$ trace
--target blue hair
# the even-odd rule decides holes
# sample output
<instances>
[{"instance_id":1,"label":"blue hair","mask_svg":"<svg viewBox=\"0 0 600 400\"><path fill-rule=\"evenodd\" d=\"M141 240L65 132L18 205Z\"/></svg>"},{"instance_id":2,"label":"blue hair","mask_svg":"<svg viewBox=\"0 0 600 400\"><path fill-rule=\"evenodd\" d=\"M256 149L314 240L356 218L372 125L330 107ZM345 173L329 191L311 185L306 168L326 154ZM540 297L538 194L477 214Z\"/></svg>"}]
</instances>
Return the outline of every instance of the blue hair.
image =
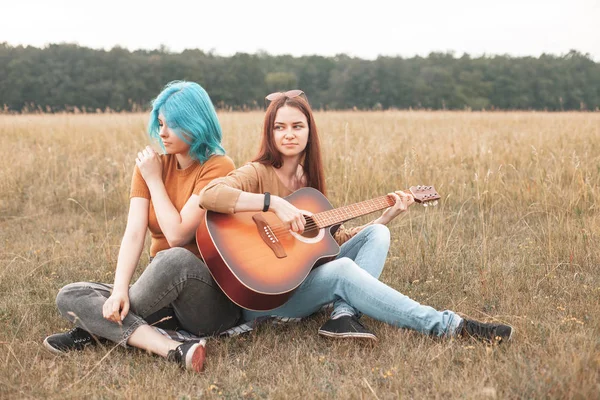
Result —
<instances>
[{"instance_id":1,"label":"blue hair","mask_svg":"<svg viewBox=\"0 0 600 400\"><path fill-rule=\"evenodd\" d=\"M173 81L168 83L158 96L152 102L152 108L149 119L148 132L149 136L160 144L164 152L165 149L159 135L160 130L158 116L162 114L166 124L178 137L190 146L189 156L203 164L213 154L224 155L225 151L221 145L222 137L222 131L213 105L207 92L198 83L183 81Z\"/></svg>"}]
</instances>

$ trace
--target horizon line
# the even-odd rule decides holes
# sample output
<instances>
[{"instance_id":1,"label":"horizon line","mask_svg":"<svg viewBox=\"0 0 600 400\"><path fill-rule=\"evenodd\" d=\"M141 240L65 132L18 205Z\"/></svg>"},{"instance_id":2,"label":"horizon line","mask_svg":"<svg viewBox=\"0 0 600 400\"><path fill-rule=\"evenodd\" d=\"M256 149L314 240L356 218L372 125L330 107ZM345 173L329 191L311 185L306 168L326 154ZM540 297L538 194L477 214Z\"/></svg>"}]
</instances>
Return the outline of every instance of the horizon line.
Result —
<instances>
[{"instance_id":1,"label":"horizon line","mask_svg":"<svg viewBox=\"0 0 600 400\"><path fill-rule=\"evenodd\" d=\"M446 55L450 55L454 58L458 59L466 56L470 58L493 58L497 57L520 58L539 58L543 56L550 56L559 58L564 57L572 53L576 53L585 56L595 62L600 61L600 56L596 61L596 57L590 53L573 48L563 53L540 52L538 55L526 54L528 55L517 55L509 53L489 53L485 52L481 54L476 53L462 52L462 54L455 50L448 49L444 50L433 50L424 55L424 53L415 53L411 55L395 54L379 54L374 58L361 56L345 52L341 52L333 54L326 54L308 53L297 55L290 53L271 53L264 49L258 49L254 52L244 51L237 51L231 54L227 54L219 53L217 49L213 48L206 50L198 47L194 48L185 48L181 50L174 50L169 46L165 44L161 44L154 48L138 48L132 49L126 46L119 44L115 44L111 46L99 47L95 47L71 41L53 42L49 42L42 45L18 43L17 44L6 41L1 41L0 44L15 48L21 47L25 48L30 47L43 50L53 46L67 45L94 50L107 52L117 49L125 50L131 53L140 52L159 52L167 54L181 54L187 51L199 51L205 54L220 57L231 57L238 54L261 55L280 57L288 56L293 58L312 57L316 56L326 58L342 56L366 60L375 60L378 58L399 58L408 59L420 57L425 58L433 54Z\"/></svg>"}]
</instances>

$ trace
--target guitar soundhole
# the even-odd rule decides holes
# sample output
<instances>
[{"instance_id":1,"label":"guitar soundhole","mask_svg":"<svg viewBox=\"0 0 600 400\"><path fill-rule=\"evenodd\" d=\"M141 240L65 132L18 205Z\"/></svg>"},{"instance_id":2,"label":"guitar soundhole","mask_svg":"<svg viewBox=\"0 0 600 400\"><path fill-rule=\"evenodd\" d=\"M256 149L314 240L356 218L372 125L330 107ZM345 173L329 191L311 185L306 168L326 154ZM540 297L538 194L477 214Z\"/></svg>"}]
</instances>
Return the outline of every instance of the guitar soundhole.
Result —
<instances>
[{"instance_id":1,"label":"guitar soundhole","mask_svg":"<svg viewBox=\"0 0 600 400\"><path fill-rule=\"evenodd\" d=\"M319 231L320 231L312 217L306 216L305 217L306 223L304 232L302 234L303 237L308 238L312 238L316 237L319 233Z\"/></svg>"}]
</instances>

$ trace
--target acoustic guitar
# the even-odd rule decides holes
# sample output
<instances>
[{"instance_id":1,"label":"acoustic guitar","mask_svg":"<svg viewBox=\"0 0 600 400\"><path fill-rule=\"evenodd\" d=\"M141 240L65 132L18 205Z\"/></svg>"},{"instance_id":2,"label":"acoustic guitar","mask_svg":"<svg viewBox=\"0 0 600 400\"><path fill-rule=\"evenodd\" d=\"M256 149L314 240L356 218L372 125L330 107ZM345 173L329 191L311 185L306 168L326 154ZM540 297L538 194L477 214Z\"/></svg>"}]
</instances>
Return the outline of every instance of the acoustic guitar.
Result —
<instances>
[{"instance_id":1,"label":"acoustic guitar","mask_svg":"<svg viewBox=\"0 0 600 400\"><path fill-rule=\"evenodd\" d=\"M395 202L395 197L388 195L334 209L324 195L314 188L303 188L284 198L302 211L307 211L305 229L302 235L288 230L273 212L240 212L233 214L225 214L207 211L196 232L196 241L201 255L218 285L233 302L246 309L261 311L277 308L286 302L295 290L304 280L313 268L329 261L339 253L340 248L332 236L342 222L392 206ZM417 202L424 205L435 204L440 197L432 186L413 186L409 190Z\"/></svg>"}]
</instances>

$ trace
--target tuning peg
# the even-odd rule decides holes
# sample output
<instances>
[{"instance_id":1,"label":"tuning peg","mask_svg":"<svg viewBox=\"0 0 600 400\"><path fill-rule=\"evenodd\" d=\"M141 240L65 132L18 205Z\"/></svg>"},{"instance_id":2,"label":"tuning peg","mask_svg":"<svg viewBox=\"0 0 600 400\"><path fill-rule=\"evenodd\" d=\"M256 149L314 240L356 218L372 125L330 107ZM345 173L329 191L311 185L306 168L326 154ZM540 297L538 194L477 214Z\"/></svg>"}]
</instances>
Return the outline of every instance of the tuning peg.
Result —
<instances>
[{"instance_id":1,"label":"tuning peg","mask_svg":"<svg viewBox=\"0 0 600 400\"><path fill-rule=\"evenodd\" d=\"M438 204L438 200L435 200L432 204L433 206L437 206Z\"/></svg>"},{"instance_id":2,"label":"tuning peg","mask_svg":"<svg viewBox=\"0 0 600 400\"><path fill-rule=\"evenodd\" d=\"M429 204L426 202L421 204L424 206L422 207L428 207Z\"/></svg>"}]
</instances>

